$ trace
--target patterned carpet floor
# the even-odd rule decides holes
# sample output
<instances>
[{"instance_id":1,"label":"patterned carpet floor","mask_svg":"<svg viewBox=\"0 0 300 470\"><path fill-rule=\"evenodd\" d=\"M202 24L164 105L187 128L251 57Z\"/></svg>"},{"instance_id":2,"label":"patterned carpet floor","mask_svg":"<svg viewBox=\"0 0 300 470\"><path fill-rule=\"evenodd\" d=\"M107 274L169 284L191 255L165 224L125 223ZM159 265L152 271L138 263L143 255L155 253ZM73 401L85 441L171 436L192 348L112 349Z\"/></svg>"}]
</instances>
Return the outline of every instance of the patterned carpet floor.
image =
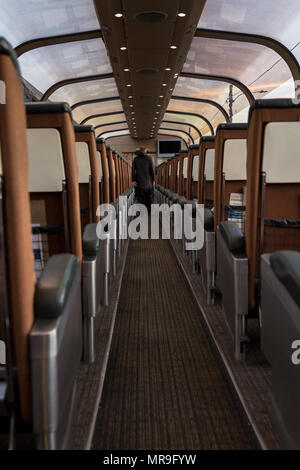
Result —
<instances>
[{"instance_id":1,"label":"patterned carpet floor","mask_svg":"<svg viewBox=\"0 0 300 470\"><path fill-rule=\"evenodd\" d=\"M92 449L120 450L203 449L257 449L258 445L255 436L211 340L196 303L180 269L168 240L138 240L130 241L117 312L115 326L105 381L94 433Z\"/></svg>"}]
</instances>

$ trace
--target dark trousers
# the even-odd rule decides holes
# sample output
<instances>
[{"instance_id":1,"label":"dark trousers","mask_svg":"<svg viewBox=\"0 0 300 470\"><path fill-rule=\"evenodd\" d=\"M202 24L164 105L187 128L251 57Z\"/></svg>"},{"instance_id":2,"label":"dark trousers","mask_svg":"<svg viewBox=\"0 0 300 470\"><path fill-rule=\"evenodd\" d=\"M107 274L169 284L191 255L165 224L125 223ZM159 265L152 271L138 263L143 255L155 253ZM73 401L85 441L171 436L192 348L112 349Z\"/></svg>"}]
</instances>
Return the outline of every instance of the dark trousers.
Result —
<instances>
[{"instance_id":1,"label":"dark trousers","mask_svg":"<svg viewBox=\"0 0 300 470\"><path fill-rule=\"evenodd\" d=\"M154 192L153 188L144 188L137 186L135 189L135 199L137 203L142 204L146 206L149 214L150 214L151 210L151 205L153 201L153 198Z\"/></svg>"}]
</instances>

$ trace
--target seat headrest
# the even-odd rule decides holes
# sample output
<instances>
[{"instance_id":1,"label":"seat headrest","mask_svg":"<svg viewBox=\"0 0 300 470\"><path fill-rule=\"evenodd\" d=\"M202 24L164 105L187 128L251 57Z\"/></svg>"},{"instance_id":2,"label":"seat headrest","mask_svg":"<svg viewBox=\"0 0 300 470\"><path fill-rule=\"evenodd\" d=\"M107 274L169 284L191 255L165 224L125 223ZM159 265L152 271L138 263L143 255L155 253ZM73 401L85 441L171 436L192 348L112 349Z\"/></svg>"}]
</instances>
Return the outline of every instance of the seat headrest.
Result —
<instances>
[{"instance_id":1,"label":"seat headrest","mask_svg":"<svg viewBox=\"0 0 300 470\"><path fill-rule=\"evenodd\" d=\"M25 105L27 114L49 114L64 113L68 113L72 118L72 112L70 107L68 103L62 102L58 102L60 103L26 103Z\"/></svg>"},{"instance_id":2,"label":"seat headrest","mask_svg":"<svg viewBox=\"0 0 300 470\"><path fill-rule=\"evenodd\" d=\"M184 149L185 150L181 150L181 153L188 153L188 150Z\"/></svg>"},{"instance_id":3,"label":"seat headrest","mask_svg":"<svg viewBox=\"0 0 300 470\"><path fill-rule=\"evenodd\" d=\"M101 138L97 138L96 141L96 142L100 144L101 143L105 143L105 139Z\"/></svg>"},{"instance_id":4,"label":"seat headrest","mask_svg":"<svg viewBox=\"0 0 300 470\"><path fill-rule=\"evenodd\" d=\"M17 56L13 47L12 46L5 38L1 37L0 38L0 54L7 55L9 56L13 63L17 73L20 79L21 75L20 70L18 62Z\"/></svg>"},{"instance_id":5,"label":"seat headrest","mask_svg":"<svg viewBox=\"0 0 300 470\"><path fill-rule=\"evenodd\" d=\"M111 150L111 147L110 146L106 146L106 150L109 151Z\"/></svg>"},{"instance_id":6,"label":"seat headrest","mask_svg":"<svg viewBox=\"0 0 300 470\"><path fill-rule=\"evenodd\" d=\"M244 123L227 123L225 124L220 124L217 128L217 133L218 131L229 130L248 130L248 124Z\"/></svg>"},{"instance_id":7,"label":"seat headrest","mask_svg":"<svg viewBox=\"0 0 300 470\"><path fill-rule=\"evenodd\" d=\"M216 138L215 136L203 136L205 137L201 137L200 144L203 142L215 142Z\"/></svg>"},{"instance_id":8,"label":"seat headrest","mask_svg":"<svg viewBox=\"0 0 300 470\"><path fill-rule=\"evenodd\" d=\"M249 117L248 121L250 122L252 115L252 114L255 109L272 108L272 109L279 108L300 108L300 102L298 102L294 99L282 98L283 99L277 98L279 99L262 99L256 100L251 104L249 112Z\"/></svg>"},{"instance_id":9,"label":"seat headrest","mask_svg":"<svg viewBox=\"0 0 300 470\"><path fill-rule=\"evenodd\" d=\"M90 132L94 132L94 127L91 125L74 125L74 131L77 133Z\"/></svg>"},{"instance_id":10,"label":"seat headrest","mask_svg":"<svg viewBox=\"0 0 300 470\"><path fill-rule=\"evenodd\" d=\"M189 149L192 150L199 150L200 146L199 144L193 144L195 145L190 145Z\"/></svg>"}]
</instances>

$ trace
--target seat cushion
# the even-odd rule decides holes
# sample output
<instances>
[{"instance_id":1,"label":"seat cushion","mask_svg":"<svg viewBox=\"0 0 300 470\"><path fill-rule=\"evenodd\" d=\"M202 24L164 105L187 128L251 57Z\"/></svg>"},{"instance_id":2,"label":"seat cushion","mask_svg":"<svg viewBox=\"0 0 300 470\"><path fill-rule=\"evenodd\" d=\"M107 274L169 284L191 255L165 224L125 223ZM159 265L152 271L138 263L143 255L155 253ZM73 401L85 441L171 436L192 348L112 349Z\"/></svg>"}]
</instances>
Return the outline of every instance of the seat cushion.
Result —
<instances>
[{"instance_id":1,"label":"seat cushion","mask_svg":"<svg viewBox=\"0 0 300 470\"><path fill-rule=\"evenodd\" d=\"M270 260L271 266L276 276L286 288L298 306L300 307L300 253L291 251L281 251L274 253L270 256Z\"/></svg>"}]
</instances>

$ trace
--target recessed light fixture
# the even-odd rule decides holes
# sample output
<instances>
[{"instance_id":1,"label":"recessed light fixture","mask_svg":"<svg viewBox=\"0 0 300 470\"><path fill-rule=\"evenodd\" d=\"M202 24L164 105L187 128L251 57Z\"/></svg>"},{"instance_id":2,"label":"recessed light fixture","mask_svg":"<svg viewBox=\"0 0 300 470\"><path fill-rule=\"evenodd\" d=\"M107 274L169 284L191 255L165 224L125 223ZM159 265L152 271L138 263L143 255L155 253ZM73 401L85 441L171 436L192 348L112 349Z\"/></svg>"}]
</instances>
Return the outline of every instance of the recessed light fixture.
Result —
<instances>
[{"instance_id":1,"label":"recessed light fixture","mask_svg":"<svg viewBox=\"0 0 300 470\"><path fill-rule=\"evenodd\" d=\"M133 107L133 104L130 104L130 107Z\"/></svg>"},{"instance_id":2,"label":"recessed light fixture","mask_svg":"<svg viewBox=\"0 0 300 470\"><path fill-rule=\"evenodd\" d=\"M156 113L157 114L159 114L158 110Z\"/></svg>"},{"instance_id":3,"label":"recessed light fixture","mask_svg":"<svg viewBox=\"0 0 300 470\"><path fill-rule=\"evenodd\" d=\"M133 111L131 111L131 114L135 114L135 112Z\"/></svg>"},{"instance_id":4,"label":"recessed light fixture","mask_svg":"<svg viewBox=\"0 0 300 470\"><path fill-rule=\"evenodd\" d=\"M124 70L125 72L129 72L131 70L129 68L125 68Z\"/></svg>"},{"instance_id":5,"label":"recessed light fixture","mask_svg":"<svg viewBox=\"0 0 300 470\"><path fill-rule=\"evenodd\" d=\"M173 91L173 88L170 88L170 91Z\"/></svg>"},{"instance_id":6,"label":"recessed light fixture","mask_svg":"<svg viewBox=\"0 0 300 470\"><path fill-rule=\"evenodd\" d=\"M178 74L176 74L175 73L174 78L177 78L178 76Z\"/></svg>"},{"instance_id":7,"label":"recessed light fixture","mask_svg":"<svg viewBox=\"0 0 300 470\"><path fill-rule=\"evenodd\" d=\"M164 96L162 95L160 95L159 98L164 98Z\"/></svg>"},{"instance_id":8,"label":"recessed light fixture","mask_svg":"<svg viewBox=\"0 0 300 470\"><path fill-rule=\"evenodd\" d=\"M161 105L159 104L156 105L159 107L161 107Z\"/></svg>"},{"instance_id":9,"label":"recessed light fixture","mask_svg":"<svg viewBox=\"0 0 300 470\"><path fill-rule=\"evenodd\" d=\"M117 12L117 14L116 12L114 16L118 18L124 17L122 16L124 15L120 12Z\"/></svg>"},{"instance_id":10,"label":"recessed light fixture","mask_svg":"<svg viewBox=\"0 0 300 470\"><path fill-rule=\"evenodd\" d=\"M132 96L127 97L130 99L131 99L134 97Z\"/></svg>"},{"instance_id":11,"label":"recessed light fixture","mask_svg":"<svg viewBox=\"0 0 300 470\"><path fill-rule=\"evenodd\" d=\"M167 71L171 71L171 68L168 67L164 69Z\"/></svg>"},{"instance_id":12,"label":"recessed light fixture","mask_svg":"<svg viewBox=\"0 0 300 470\"><path fill-rule=\"evenodd\" d=\"M168 85L164 83L163 85L162 83L162 86L166 86Z\"/></svg>"},{"instance_id":13,"label":"recessed light fixture","mask_svg":"<svg viewBox=\"0 0 300 470\"><path fill-rule=\"evenodd\" d=\"M171 45L170 48L173 49L177 49L177 46L173 45Z\"/></svg>"},{"instance_id":14,"label":"recessed light fixture","mask_svg":"<svg viewBox=\"0 0 300 470\"><path fill-rule=\"evenodd\" d=\"M186 16L187 15L183 12L179 12L178 15L178 16L182 18Z\"/></svg>"},{"instance_id":15,"label":"recessed light fixture","mask_svg":"<svg viewBox=\"0 0 300 470\"><path fill-rule=\"evenodd\" d=\"M129 87L133 86L130 84L125 85L128 87Z\"/></svg>"},{"instance_id":16,"label":"recessed light fixture","mask_svg":"<svg viewBox=\"0 0 300 470\"><path fill-rule=\"evenodd\" d=\"M120 50L124 51L128 48L126 46L122 46L121 45Z\"/></svg>"}]
</instances>

